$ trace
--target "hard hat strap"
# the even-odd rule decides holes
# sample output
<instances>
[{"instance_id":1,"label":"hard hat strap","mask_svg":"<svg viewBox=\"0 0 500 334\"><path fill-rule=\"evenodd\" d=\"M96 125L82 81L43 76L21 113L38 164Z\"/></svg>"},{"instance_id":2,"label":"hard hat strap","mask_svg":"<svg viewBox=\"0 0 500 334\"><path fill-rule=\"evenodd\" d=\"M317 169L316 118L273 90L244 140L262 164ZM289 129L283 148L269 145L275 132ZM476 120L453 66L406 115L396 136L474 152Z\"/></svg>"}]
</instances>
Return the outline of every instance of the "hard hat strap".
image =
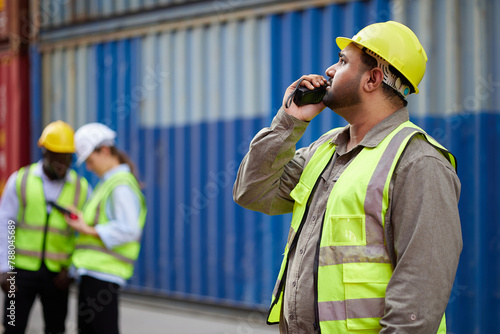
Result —
<instances>
[{"instance_id":1,"label":"hard hat strap","mask_svg":"<svg viewBox=\"0 0 500 334\"><path fill-rule=\"evenodd\" d=\"M361 45L355 44L362 49L362 51L373 57L377 60L377 66L382 70L383 74L383 82L392 88L406 101L406 97L411 93L411 86L406 85L402 82L401 78L394 74L390 69L390 64L386 60L382 58L374 52L365 47L359 46Z\"/></svg>"}]
</instances>

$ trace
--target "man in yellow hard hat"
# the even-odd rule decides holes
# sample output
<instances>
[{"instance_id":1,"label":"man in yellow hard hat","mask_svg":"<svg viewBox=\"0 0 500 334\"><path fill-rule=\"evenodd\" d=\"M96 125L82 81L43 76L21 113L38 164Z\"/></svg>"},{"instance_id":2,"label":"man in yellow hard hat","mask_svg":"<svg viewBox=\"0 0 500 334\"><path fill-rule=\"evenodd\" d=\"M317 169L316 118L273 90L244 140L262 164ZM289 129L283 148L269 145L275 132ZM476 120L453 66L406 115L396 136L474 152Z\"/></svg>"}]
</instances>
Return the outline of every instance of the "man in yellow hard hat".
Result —
<instances>
[{"instance_id":1,"label":"man in yellow hard hat","mask_svg":"<svg viewBox=\"0 0 500 334\"><path fill-rule=\"evenodd\" d=\"M456 162L453 155L409 120L406 97L412 93L418 93L418 86L425 72L427 56L417 37L409 28L397 22L390 21L367 26L352 38L336 38L340 50L338 62L326 70L327 79L319 75L306 75L287 88L281 108L269 128L262 129L254 138L239 170L233 193L235 201L246 208L273 215L293 212L291 226L282 264L274 291L268 317L268 323L278 323L282 333L447 333L444 313L449 299L462 247L462 241L458 206L460 183L456 173ZM314 117L323 111L327 106L350 123L346 127L331 130L309 146L296 150L295 146ZM301 86L311 89L327 86L322 102L314 104L291 103L290 96Z\"/></svg>"},{"instance_id":2,"label":"man in yellow hard hat","mask_svg":"<svg viewBox=\"0 0 500 334\"><path fill-rule=\"evenodd\" d=\"M0 285L5 294L4 318L3 325L6 333L24 333L31 308L36 297L40 297L45 324L45 333L64 333L68 301L68 291L71 281L67 270L70 264L70 257L74 249L75 232L66 223L63 212L56 209L57 205L63 208L82 208L88 196L88 182L83 178L79 177L75 171L69 168L75 151L74 138L74 131L71 126L61 121L57 121L46 125L38 142L43 157L41 161L22 168L10 176L3 193L0 204Z\"/></svg>"}]
</instances>

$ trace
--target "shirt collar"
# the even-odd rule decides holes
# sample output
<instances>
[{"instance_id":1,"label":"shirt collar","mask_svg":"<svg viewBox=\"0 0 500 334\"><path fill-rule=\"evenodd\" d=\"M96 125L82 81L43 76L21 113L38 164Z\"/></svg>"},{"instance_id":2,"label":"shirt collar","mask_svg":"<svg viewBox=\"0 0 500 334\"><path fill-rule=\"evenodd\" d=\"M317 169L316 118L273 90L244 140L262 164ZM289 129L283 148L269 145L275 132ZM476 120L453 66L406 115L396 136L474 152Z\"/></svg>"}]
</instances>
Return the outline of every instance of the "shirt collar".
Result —
<instances>
[{"instance_id":1,"label":"shirt collar","mask_svg":"<svg viewBox=\"0 0 500 334\"><path fill-rule=\"evenodd\" d=\"M119 172L129 172L131 171L129 166L126 164L121 164L117 166L116 166L104 173L102 179L105 180L109 179L111 176Z\"/></svg>"},{"instance_id":2,"label":"shirt collar","mask_svg":"<svg viewBox=\"0 0 500 334\"><path fill-rule=\"evenodd\" d=\"M409 120L409 114L407 108L405 107L399 109L374 126L365 136L358 146L369 147L373 148L379 145L382 140L401 124ZM350 129L350 125L347 125L331 139L331 143L339 147L345 147L347 144L350 137L349 133Z\"/></svg>"}]
</instances>

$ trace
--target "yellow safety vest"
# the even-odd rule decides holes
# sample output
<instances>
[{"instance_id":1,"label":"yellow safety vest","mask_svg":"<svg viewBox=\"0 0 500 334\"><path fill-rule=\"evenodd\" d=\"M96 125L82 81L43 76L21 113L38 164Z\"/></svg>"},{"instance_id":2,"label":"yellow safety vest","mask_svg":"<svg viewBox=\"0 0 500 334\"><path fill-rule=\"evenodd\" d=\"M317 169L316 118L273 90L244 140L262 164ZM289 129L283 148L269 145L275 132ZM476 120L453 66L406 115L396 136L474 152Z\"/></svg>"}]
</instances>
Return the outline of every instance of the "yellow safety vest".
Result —
<instances>
[{"instance_id":1,"label":"yellow safety vest","mask_svg":"<svg viewBox=\"0 0 500 334\"><path fill-rule=\"evenodd\" d=\"M134 241L108 249L99 238L89 235L80 234L77 239L76 248L72 258L73 263L76 268L83 268L94 271L115 275L127 279L133 275L134 263L139 254L140 248L140 244L139 240ZM134 176L129 172L117 172L95 189L91 197L83 209L83 218L87 224L93 226L98 225L105 225L110 221L106 214L106 204L113 190L120 185L127 185L136 193L140 201L141 208L138 222L141 228L143 228L146 218L147 211L144 197Z\"/></svg>"},{"instance_id":2,"label":"yellow safety vest","mask_svg":"<svg viewBox=\"0 0 500 334\"><path fill-rule=\"evenodd\" d=\"M364 148L343 172L332 189L327 204L323 224L320 243L314 264L315 276L315 312L317 321L315 325L324 333L348 333L353 332L378 333L382 328L379 322L384 313L385 299L385 292L393 271L384 238L385 219L389 203L389 186L395 169L402 153L412 138L417 135L421 135L450 161L456 169L456 161L454 156L421 129L408 120L394 130L376 148ZM274 290L268 318L270 324L279 322L290 248L294 246L304 220L308 201L315 184L335 152L335 145L329 141L319 147L305 168L297 185L291 192L291 196L295 201L290 232L277 282ZM447 333L444 315L438 333Z\"/></svg>"},{"instance_id":3,"label":"yellow safety vest","mask_svg":"<svg viewBox=\"0 0 500 334\"><path fill-rule=\"evenodd\" d=\"M33 174L35 164L19 169L16 179L16 189L19 205L15 234L15 267L26 270L35 271L39 270L43 259L48 269L54 272L58 272L63 268L67 268L70 263L70 257L75 247L75 233L67 224L62 213L53 208L48 216L42 178ZM85 178L80 178L74 170L69 170L69 181L66 181L56 202L65 207L72 206L81 209L86 201L88 189L88 184Z\"/></svg>"}]
</instances>

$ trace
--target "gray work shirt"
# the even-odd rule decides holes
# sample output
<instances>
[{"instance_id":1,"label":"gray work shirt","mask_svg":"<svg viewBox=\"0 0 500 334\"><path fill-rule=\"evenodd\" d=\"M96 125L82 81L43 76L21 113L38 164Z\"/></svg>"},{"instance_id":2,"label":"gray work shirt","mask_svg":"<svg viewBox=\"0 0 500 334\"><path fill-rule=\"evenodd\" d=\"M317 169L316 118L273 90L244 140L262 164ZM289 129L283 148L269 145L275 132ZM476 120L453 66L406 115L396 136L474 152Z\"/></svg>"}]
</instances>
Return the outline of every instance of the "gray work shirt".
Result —
<instances>
[{"instance_id":1,"label":"gray work shirt","mask_svg":"<svg viewBox=\"0 0 500 334\"><path fill-rule=\"evenodd\" d=\"M417 136L408 145L393 175L390 185L390 200L384 233L394 272L386 291L385 314L381 321L382 329L380 333L436 333L450 296L462 246L461 230L458 209L460 182L454 169L444 156L423 139ZM315 254L328 198L332 188L341 174L364 147L376 147L390 132L409 119L407 108L402 108L383 120L368 132L359 145L347 152L347 144L349 140L349 124L330 140L337 145L336 153L323 172L310 199L310 207L296 246L290 253L280 324L280 333L313 333L315 317L314 297L315 291L313 276ZM296 150L295 145L304 133L309 123L299 120L280 109L269 128L262 129L251 142L249 151L242 161L234 187L233 195L236 202L246 208L272 215L292 212L294 202L290 195L291 190L296 186L303 170L318 147L326 141L323 137L307 147Z\"/></svg>"}]
</instances>

